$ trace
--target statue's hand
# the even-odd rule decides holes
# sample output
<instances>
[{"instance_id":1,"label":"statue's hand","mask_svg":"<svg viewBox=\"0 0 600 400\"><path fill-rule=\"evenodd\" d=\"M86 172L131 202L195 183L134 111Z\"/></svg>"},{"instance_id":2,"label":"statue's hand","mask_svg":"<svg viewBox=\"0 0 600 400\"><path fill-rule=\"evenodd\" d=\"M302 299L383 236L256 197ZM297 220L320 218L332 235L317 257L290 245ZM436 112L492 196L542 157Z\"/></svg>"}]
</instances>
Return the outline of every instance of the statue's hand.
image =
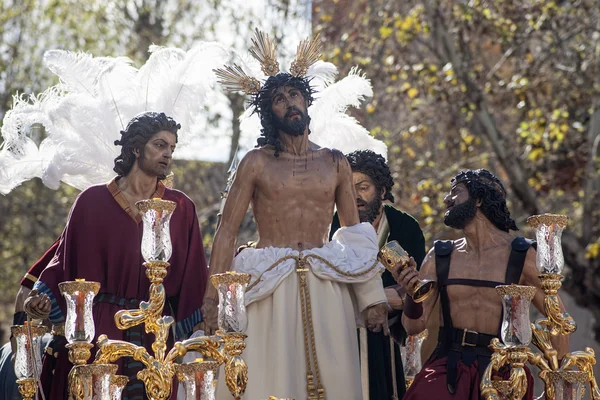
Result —
<instances>
[{"instance_id":1,"label":"statue's hand","mask_svg":"<svg viewBox=\"0 0 600 400\"><path fill-rule=\"evenodd\" d=\"M51 309L51 305L50 298L45 294L39 294L37 290L32 290L27 298L24 302L24 309L27 313L32 319L47 319L50 313Z\"/></svg>"},{"instance_id":2,"label":"statue's hand","mask_svg":"<svg viewBox=\"0 0 600 400\"><path fill-rule=\"evenodd\" d=\"M213 335L218 328L218 302L213 299L205 297L201 310L203 318L203 327L206 335Z\"/></svg>"},{"instance_id":3,"label":"statue's hand","mask_svg":"<svg viewBox=\"0 0 600 400\"><path fill-rule=\"evenodd\" d=\"M387 303L380 303L372 306L368 308L366 313L367 323L367 328L374 332L379 332L383 330L384 335L389 335L388 320L388 307L389 307Z\"/></svg>"}]
</instances>

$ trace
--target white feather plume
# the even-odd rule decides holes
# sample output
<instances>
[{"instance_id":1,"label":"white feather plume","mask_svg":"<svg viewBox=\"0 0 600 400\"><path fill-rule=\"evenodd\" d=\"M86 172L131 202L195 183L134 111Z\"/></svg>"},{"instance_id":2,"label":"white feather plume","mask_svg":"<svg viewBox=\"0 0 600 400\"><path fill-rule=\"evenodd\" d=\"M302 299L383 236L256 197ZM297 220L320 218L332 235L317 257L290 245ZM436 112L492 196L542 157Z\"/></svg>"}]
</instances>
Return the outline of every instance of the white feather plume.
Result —
<instances>
[{"instance_id":1,"label":"white feather plume","mask_svg":"<svg viewBox=\"0 0 600 400\"><path fill-rule=\"evenodd\" d=\"M50 118L53 108L60 96L60 90L56 87L51 87L38 96L13 96L13 107L5 115L1 131L4 140L0 150L0 193L6 194L14 188L24 182L35 177L41 177L43 171L50 161L55 150L50 144L43 140L39 147L31 136L33 124L38 123L44 126L46 134L50 134L55 130ZM36 141L42 141L42 137L36 137Z\"/></svg>"},{"instance_id":2,"label":"white feather plume","mask_svg":"<svg viewBox=\"0 0 600 400\"><path fill-rule=\"evenodd\" d=\"M96 57L84 52L72 52L58 49L46 51L43 58L44 65L60 78L61 86L64 90L74 93L84 92L92 96L97 96L97 80L101 70L108 59L103 57Z\"/></svg>"},{"instance_id":3,"label":"white feather plume","mask_svg":"<svg viewBox=\"0 0 600 400\"><path fill-rule=\"evenodd\" d=\"M4 145L0 152L0 193L5 194L24 181L39 176L47 187L57 189L61 181L82 190L92 185L106 182L114 176L112 169L120 150L113 142L120 138L120 132L133 117L144 111L164 112L182 125L179 135L180 145L190 141L192 135L201 133L192 129L195 120L205 104L206 95L216 81L212 69L223 64L228 55L224 48L214 43L201 43L187 52L179 49L151 46L149 59L138 71L126 57L93 57L89 54L55 50L47 51L44 58L45 65L60 78L61 83L38 97L16 98L13 108L5 115L2 128ZM28 135L31 125L36 122L44 124L47 136L38 148Z\"/></svg>"},{"instance_id":4,"label":"white feather plume","mask_svg":"<svg viewBox=\"0 0 600 400\"><path fill-rule=\"evenodd\" d=\"M311 65L308 70L307 74L310 78L310 82L312 87L318 92L322 91L329 85L333 83L338 73L338 69L334 64L320 60Z\"/></svg>"}]
</instances>

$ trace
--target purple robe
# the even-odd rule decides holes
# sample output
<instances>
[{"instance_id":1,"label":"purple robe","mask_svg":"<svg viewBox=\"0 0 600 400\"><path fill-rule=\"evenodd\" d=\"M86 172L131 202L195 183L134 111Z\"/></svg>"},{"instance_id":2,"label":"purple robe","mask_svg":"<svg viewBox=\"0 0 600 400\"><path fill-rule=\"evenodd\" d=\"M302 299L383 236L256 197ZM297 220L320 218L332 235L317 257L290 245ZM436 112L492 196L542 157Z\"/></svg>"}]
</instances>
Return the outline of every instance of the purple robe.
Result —
<instances>
[{"instance_id":1,"label":"purple robe","mask_svg":"<svg viewBox=\"0 0 600 400\"><path fill-rule=\"evenodd\" d=\"M49 295L52 303L50 319L54 325L64 323L66 312L65 301L58 288L60 282L82 279L101 283L101 287L93 308L96 335L93 344L100 334L106 334L110 339L123 340L132 340L131 334L135 329L135 335L152 354L151 345L155 335L143 334L143 328L137 327L124 331L119 330L114 323L114 313L125 308L137 308L138 302L149 299L149 281L145 274L141 252L142 224L140 215L134 217L125 198L114 180L108 184L90 187L79 195L74 204L54 257L44 270L35 286L40 292ZM201 234L194 204L183 192L165 188L160 181L152 198L161 198L175 202L177 206L171 218L170 229L173 251L164 285L167 299L163 315L173 315L175 319L175 340L181 340L190 335L195 325L202 321L200 310L208 275ZM67 357L66 349L54 348L44 360L42 383L48 400L66 400L67 376L72 366ZM139 392L141 382L129 382L130 389ZM121 360L119 373L123 373L123 360ZM174 340L171 333L170 344ZM131 364L131 358L126 363Z\"/></svg>"}]
</instances>

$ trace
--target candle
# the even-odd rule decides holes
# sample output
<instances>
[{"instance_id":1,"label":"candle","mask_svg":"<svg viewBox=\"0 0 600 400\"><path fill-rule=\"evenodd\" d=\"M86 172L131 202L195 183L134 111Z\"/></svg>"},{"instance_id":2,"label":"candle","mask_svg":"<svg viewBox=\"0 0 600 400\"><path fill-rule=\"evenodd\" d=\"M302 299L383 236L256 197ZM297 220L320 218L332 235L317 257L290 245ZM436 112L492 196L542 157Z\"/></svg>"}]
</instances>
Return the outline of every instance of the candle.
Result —
<instances>
[{"instance_id":1,"label":"candle","mask_svg":"<svg viewBox=\"0 0 600 400\"><path fill-rule=\"evenodd\" d=\"M85 324L84 319L85 312L84 308L85 302L85 293L81 292L74 293L75 305L76 316L75 323L75 340L80 341L85 341L86 337L85 332Z\"/></svg>"},{"instance_id":2,"label":"candle","mask_svg":"<svg viewBox=\"0 0 600 400\"><path fill-rule=\"evenodd\" d=\"M75 312L76 316L75 321L75 330L74 335L76 341L86 341L85 326L85 293L81 291L78 291L73 294L75 303ZM75 282L85 282L85 279L76 279Z\"/></svg>"}]
</instances>

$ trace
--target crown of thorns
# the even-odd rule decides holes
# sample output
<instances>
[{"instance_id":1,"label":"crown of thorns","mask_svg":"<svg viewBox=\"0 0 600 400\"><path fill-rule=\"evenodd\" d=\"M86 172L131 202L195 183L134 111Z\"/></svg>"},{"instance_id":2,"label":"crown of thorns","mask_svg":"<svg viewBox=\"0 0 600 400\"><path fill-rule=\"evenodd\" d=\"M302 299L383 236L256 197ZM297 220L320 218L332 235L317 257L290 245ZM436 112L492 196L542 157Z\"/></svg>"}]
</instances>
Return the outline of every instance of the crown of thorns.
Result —
<instances>
[{"instance_id":1,"label":"crown of thorns","mask_svg":"<svg viewBox=\"0 0 600 400\"><path fill-rule=\"evenodd\" d=\"M249 51L254 58L260 62L262 72L268 76L275 76L280 72L279 63L277 60L277 43L267 34L255 28L255 36L251 39L252 45ZM248 76L240 66L234 63L215 70L214 71L219 80L226 90L237 92L241 91L249 95L255 95L260 92L262 86L260 81L255 78ZM290 69L291 75L298 77L303 77L307 74L309 67L317 61L321 56L321 44L319 35L317 34L312 39L308 38L300 42L297 48L296 57L292 63Z\"/></svg>"},{"instance_id":2,"label":"crown of thorns","mask_svg":"<svg viewBox=\"0 0 600 400\"><path fill-rule=\"evenodd\" d=\"M465 172L461 171L455 178L453 178L451 183L453 187L454 186L460 183L478 182L496 191L500 194L502 198L506 199L506 191L502 184L496 180L490 177L483 175L480 172L483 170L477 170L475 171L469 170Z\"/></svg>"}]
</instances>

